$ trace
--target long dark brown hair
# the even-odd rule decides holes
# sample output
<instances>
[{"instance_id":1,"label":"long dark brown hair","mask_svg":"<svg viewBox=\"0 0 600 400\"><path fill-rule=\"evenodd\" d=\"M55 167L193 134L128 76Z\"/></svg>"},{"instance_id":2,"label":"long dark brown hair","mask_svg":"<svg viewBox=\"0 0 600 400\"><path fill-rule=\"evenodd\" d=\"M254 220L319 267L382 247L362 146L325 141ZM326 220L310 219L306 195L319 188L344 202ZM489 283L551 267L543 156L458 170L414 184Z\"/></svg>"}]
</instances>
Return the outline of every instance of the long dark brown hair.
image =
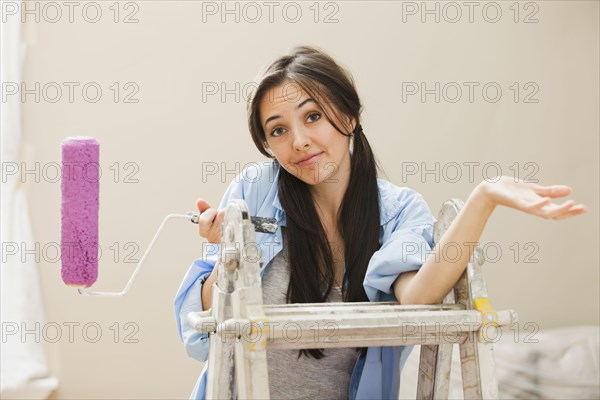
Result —
<instances>
[{"instance_id":1,"label":"long dark brown hair","mask_svg":"<svg viewBox=\"0 0 600 400\"><path fill-rule=\"evenodd\" d=\"M248 101L248 124L254 142L259 151L269 158L274 158L267 150L265 133L261 124L260 105L262 98L271 89L290 82L299 86L316 102L328 120L341 135L353 137L353 147L349 185L343 198L337 221L337 226L344 242L345 272L341 291L345 302L369 301L362 285L370 258L379 248L380 211L377 178L377 161L359 123L362 106L351 75L322 50L307 46L296 47L289 55L278 58L266 70ZM286 242L291 275L286 300L290 303L314 303L326 301L333 287L335 275L332 250L310 194L308 185L279 166L278 194L287 219ZM356 123L353 133L345 133L328 113L328 109L334 113L336 122L354 118ZM300 354L309 354L318 359L324 355L319 349L301 350ZM331 108L323 107L326 101Z\"/></svg>"}]
</instances>

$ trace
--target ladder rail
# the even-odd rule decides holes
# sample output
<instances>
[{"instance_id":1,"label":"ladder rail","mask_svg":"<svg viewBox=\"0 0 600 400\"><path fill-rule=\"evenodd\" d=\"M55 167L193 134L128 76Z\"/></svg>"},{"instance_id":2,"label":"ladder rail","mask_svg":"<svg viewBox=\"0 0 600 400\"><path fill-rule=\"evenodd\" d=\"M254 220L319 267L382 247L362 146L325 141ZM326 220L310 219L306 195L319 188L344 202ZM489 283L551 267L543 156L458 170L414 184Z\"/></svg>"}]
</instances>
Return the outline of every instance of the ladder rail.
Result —
<instances>
[{"instance_id":1,"label":"ladder rail","mask_svg":"<svg viewBox=\"0 0 600 400\"><path fill-rule=\"evenodd\" d=\"M499 337L497 328L515 323L518 318L514 310L495 311L487 300L487 290L481 269L483 262L481 250L476 246L465 271L454 288L446 297L442 305L401 305L391 302L332 303L263 305L257 257L240 257L239 250L249 243L255 243L255 235L246 204L240 200L234 200L228 207L224 218L222 240L224 244L218 263L219 277L213 285L213 307L206 311L188 313L187 320L198 331L210 334L207 398L226 398L269 399L269 389L266 350L353 347L422 345L417 392L417 399L435 399L448 397L450 371L453 343L460 346L462 376L465 399L498 399L498 391L492 341ZM444 203L434 228L434 242L437 243L463 206L463 201L452 199Z\"/></svg>"}]
</instances>

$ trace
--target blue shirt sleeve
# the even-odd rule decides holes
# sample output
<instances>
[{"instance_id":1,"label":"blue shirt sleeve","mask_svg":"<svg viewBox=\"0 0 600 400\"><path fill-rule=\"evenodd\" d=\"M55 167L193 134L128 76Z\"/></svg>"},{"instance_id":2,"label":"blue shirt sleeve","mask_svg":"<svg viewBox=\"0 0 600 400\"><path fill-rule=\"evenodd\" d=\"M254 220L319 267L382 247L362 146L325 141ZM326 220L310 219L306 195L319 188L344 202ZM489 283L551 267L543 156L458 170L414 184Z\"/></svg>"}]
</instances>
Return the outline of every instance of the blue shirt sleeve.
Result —
<instances>
[{"instance_id":1,"label":"blue shirt sleeve","mask_svg":"<svg viewBox=\"0 0 600 400\"><path fill-rule=\"evenodd\" d=\"M435 220L422 196L414 190L407 188L399 188L392 192L382 193L382 208L393 204L397 209L392 218L381 226L381 248L373 254L368 266L364 282L364 288L370 301L396 301L392 286L397 277L404 272L418 270L422 265L433 246L433 227Z\"/></svg>"}]
</instances>

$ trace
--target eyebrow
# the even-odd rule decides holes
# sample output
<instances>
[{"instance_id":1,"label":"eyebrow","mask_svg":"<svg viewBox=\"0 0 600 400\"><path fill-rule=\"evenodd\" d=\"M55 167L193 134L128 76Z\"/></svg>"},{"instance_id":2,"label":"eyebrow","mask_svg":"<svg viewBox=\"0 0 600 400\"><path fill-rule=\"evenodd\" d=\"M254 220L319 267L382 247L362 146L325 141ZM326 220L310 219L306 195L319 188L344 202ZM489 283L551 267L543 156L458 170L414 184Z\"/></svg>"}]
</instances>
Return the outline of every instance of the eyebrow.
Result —
<instances>
[{"instance_id":1,"label":"eyebrow","mask_svg":"<svg viewBox=\"0 0 600 400\"><path fill-rule=\"evenodd\" d=\"M307 98L299 104L296 108L299 109L309 102L313 102L314 104L314 100L311 98ZM265 120L264 125L265 126L271 121L273 120L282 117L279 115L273 115Z\"/></svg>"}]
</instances>

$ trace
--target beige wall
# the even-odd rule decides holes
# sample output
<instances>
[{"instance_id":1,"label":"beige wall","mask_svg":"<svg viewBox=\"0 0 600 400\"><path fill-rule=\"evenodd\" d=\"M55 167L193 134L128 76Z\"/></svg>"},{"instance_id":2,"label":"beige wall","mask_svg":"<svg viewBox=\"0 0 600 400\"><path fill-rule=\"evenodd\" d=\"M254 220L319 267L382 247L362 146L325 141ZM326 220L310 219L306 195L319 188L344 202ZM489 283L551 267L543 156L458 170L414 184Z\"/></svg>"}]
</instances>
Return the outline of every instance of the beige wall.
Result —
<instances>
[{"instance_id":1,"label":"beige wall","mask_svg":"<svg viewBox=\"0 0 600 400\"><path fill-rule=\"evenodd\" d=\"M297 2L303 14L297 24L284 20L282 3L274 9L273 23L268 23L268 9L261 1L262 20L251 24L255 10L240 6L239 23L230 14L224 24L218 15L202 15L202 4L186 1L121 3L119 21L133 12L138 23L115 23L111 2L100 2L103 17L96 24L87 22L82 16L83 3L73 11L74 23L68 23L68 7L62 6L62 20L50 24L55 13L48 8L38 24L28 17L37 39L26 59L25 84L56 82L64 89L61 101L50 103L55 92L49 91L38 102L29 94L24 105L25 163L40 163L39 183L31 174L23 179L29 198L35 237L42 249L60 241L60 185L52 181L51 163L60 162L60 143L65 136L90 135L101 141L101 244L104 254L96 290L117 290L123 287L136 264L123 262L130 242L140 247L133 257L139 259L166 213L191 211L198 196L217 204L233 174L202 176L211 166L233 170L250 162L263 160L252 144L247 130L244 99L229 93L223 103L218 95L202 98L203 88L223 82L231 89L251 82L261 67L296 44L315 44L327 50L352 71L365 106L363 127L391 182L421 191L435 214L445 198L466 198L477 183L500 167L502 174L534 177L543 183L566 183L574 188L574 198L590 206L588 215L561 222L543 220L508 209L497 209L482 239L491 258L499 248L503 255L485 267L491 300L497 309L516 308L527 329L599 323L598 192L599 172L599 47L598 1L538 1L520 11L517 24L510 2L498 2L502 15L496 24L485 20L495 17L494 5L479 2L469 23L469 10L461 1L462 19L452 24L456 10L438 2L442 18L436 23L433 15L409 15L421 2L363 2L321 3L317 24L310 2ZM47 345L51 368L61 381L54 398L187 398L202 366L186 356L176 332L171 301L188 266L200 253L201 242L193 225L179 220L169 225L128 296L116 299L87 298L62 284L59 264L41 250L40 272L47 320L64 326L62 339ZM442 96L437 104L432 93L422 102L417 94L403 99L403 89L424 81L429 89L439 82ZM92 81L102 88L102 97L95 104L82 97L81 87ZM92 322L103 331L97 343L88 343L81 327ZM402 176L415 165L431 169L440 165L439 183L434 174ZM483 97L481 88L489 82L487 96L495 96L492 86L500 86L503 95L496 103ZM78 82L71 104L65 82ZM123 101L137 86L136 104ZM471 103L466 82L477 82ZM456 85L463 89L462 98L453 104ZM68 323L79 323L70 342ZM522 23L525 17L533 13L538 23ZM115 81L121 89L116 104L113 99ZM113 262L115 242L121 250L117 262ZM515 81L520 89L518 102L513 101ZM287 8L286 19L295 19L294 8ZM94 19L94 8L88 5L86 18ZM331 12L337 23L322 22ZM461 166L462 177L455 180L456 165ZM525 95L538 91L529 98L537 103L525 103ZM114 163L119 163L120 176L116 180ZM472 179L466 163L474 163ZM94 337L92 324L87 335Z\"/></svg>"}]
</instances>

